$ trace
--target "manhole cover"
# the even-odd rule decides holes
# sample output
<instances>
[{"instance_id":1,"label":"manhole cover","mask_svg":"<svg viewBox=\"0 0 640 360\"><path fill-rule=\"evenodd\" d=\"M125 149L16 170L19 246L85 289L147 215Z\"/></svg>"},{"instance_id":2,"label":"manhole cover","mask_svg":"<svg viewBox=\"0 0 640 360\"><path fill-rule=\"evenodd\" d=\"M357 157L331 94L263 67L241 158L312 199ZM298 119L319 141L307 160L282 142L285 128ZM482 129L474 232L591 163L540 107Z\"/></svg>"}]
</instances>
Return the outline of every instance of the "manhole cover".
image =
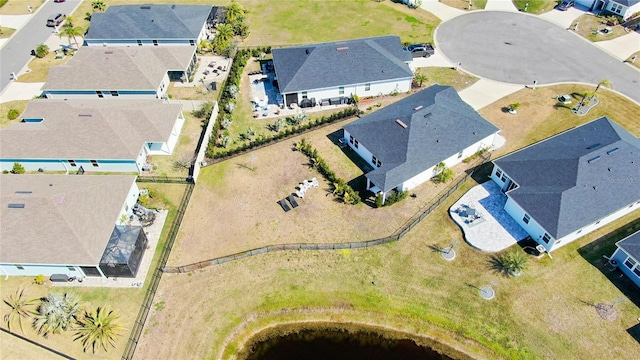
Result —
<instances>
[{"instance_id":1,"label":"manhole cover","mask_svg":"<svg viewBox=\"0 0 640 360\"><path fill-rule=\"evenodd\" d=\"M487 300L490 300L494 298L495 296L495 292L491 287L487 286L483 287L479 290L479 292L481 297Z\"/></svg>"},{"instance_id":2,"label":"manhole cover","mask_svg":"<svg viewBox=\"0 0 640 360\"><path fill-rule=\"evenodd\" d=\"M450 248L446 248L441 250L441 255L445 260L450 261L456 258L456 253L454 249Z\"/></svg>"}]
</instances>

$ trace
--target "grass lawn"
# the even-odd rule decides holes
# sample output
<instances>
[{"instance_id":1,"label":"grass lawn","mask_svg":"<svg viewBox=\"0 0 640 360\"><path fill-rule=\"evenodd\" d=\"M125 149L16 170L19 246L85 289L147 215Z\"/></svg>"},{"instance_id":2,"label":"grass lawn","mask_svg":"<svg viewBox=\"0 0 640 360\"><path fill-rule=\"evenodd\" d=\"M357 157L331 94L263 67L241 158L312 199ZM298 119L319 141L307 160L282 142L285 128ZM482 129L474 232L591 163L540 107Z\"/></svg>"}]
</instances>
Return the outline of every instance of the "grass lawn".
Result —
<instances>
[{"instance_id":1,"label":"grass lawn","mask_svg":"<svg viewBox=\"0 0 640 360\"><path fill-rule=\"evenodd\" d=\"M427 80L423 85L424 88L436 84L451 86L455 88L458 92L472 85L480 79L460 71L446 67L423 67L416 70L427 76Z\"/></svg>"},{"instance_id":2,"label":"grass lawn","mask_svg":"<svg viewBox=\"0 0 640 360\"><path fill-rule=\"evenodd\" d=\"M28 10L28 6L32 6L34 12L45 0L7 0L4 5L0 6L0 15L22 15L29 14Z\"/></svg>"},{"instance_id":3,"label":"grass lawn","mask_svg":"<svg viewBox=\"0 0 640 360\"><path fill-rule=\"evenodd\" d=\"M54 49L50 49L49 54L42 58L33 57L33 58L28 64L29 72L26 73L19 76L17 81L30 83L35 82L46 82L50 68L54 66L60 65L66 63L72 56L67 56L63 59L55 59L56 55Z\"/></svg>"},{"instance_id":4,"label":"grass lawn","mask_svg":"<svg viewBox=\"0 0 640 360\"><path fill-rule=\"evenodd\" d=\"M440 2L451 7L452 7L464 10L473 10L484 9L486 6L487 0L440 0ZM468 7L471 2L471 8Z\"/></svg>"},{"instance_id":5,"label":"grass lawn","mask_svg":"<svg viewBox=\"0 0 640 360\"><path fill-rule=\"evenodd\" d=\"M0 296L3 300L10 294L14 294L16 289L22 286L28 286L28 298L38 298L44 296L49 292L68 292L76 294L80 297L81 303L87 303L92 308L106 305L117 311L120 316L119 323L126 328L116 343L116 347L111 349L106 353L100 349L96 354L83 353L81 344L72 340L73 331L51 336L47 339L39 335L32 329L31 324L26 318L23 322L26 337L78 359L112 359L121 357L135 320L148 283L142 289L136 288L104 288L51 286L50 282L42 286L32 284L34 277L11 277L7 280L1 279ZM147 188L160 194L147 206L152 209L160 207L170 210L151 265L153 269L159 258L159 251L164 245L170 225L176 214L176 210L186 186L173 184L138 184L140 188ZM6 343L15 343L20 352L19 359L42 359L53 358L50 352L42 358L42 349L38 348L20 340L11 339ZM11 358L11 352L5 353L5 337L3 333L2 338L3 347L2 358ZM3 302L1 312L3 315L8 311L8 307Z\"/></svg>"},{"instance_id":6,"label":"grass lawn","mask_svg":"<svg viewBox=\"0 0 640 360\"><path fill-rule=\"evenodd\" d=\"M584 14L572 22L571 28L574 28L576 22L579 23L577 34L594 42L600 41L611 40L621 36L627 35L627 33L622 26L611 26L612 31L606 34L601 31L596 35L595 30L602 30L607 27L606 22L607 24L606 18L590 14Z\"/></svg>"},{"instance_id":7,"label":"grass lawn","mask_svg":"<svg viewBox=\"0 0 640 360\"><path fill-rule=\"evenodd\" d=\"M10 124L19 122L19 119L9 120L8 117L8 111L11 109L16 109L21 115L27 107L28 100L17 100L4 103L0 103L0 128L10 125Z\"/></svg>"},{"instance_id":8,"label":"grass lawn","mask_svg":"<svg viewBox=\"0 0 640 360\"><path fill-rule=\"evenodd\" d=\"M640 57L640 51L638 51L631 55L627 60L628 63L631 64L637 68L640 68L640 60L637 58ZM633 56L636 56L636 60L632 63L631 61L632 61Z\"/></svg>"},{"instance_id":9,"label":"grass lawn","mask_svg":"<svg viewBox=\"0 0 640 360\"><path fill-rule=\"evenodd\" d=\"M515 7L521 11L523 11L527 3L528 4L528 8L527 12L534 14L541 14L553 10L560 1L552 0L512 0Z\"/></svg>"},{"instance_id":10,"label":"grass lawn","mask_svg":"<svg viewBox=\"0 0 640 360\"><path fill-rule=\"evenodd\" d=\"M9 38L15 31L16 30L12 28L4 27L0 26L0 38Z\"/></svg>"}]
</instances>

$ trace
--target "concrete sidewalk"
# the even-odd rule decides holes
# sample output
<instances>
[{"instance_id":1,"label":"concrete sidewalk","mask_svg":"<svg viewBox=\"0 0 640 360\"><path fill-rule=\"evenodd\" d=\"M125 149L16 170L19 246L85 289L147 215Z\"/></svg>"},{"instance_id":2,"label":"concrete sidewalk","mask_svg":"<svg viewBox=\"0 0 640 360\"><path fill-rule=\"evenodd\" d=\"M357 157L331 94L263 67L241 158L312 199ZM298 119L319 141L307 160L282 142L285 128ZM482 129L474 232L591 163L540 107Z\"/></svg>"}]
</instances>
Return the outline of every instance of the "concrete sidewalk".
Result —
<instances>
[{"instance_id":1,"label":"concrete sidewalk","mask_svg":"<svg viewBox=\"0 0 640 360\"><path fill-rule=\"evenodd\" d=\"M457 16L461 15L465 13L465 11L455 8L446 5L441 3L437 0L424 0L420 8L431 13L442 20L442 21L446 21Z\"/></svg>"}]
</instances>

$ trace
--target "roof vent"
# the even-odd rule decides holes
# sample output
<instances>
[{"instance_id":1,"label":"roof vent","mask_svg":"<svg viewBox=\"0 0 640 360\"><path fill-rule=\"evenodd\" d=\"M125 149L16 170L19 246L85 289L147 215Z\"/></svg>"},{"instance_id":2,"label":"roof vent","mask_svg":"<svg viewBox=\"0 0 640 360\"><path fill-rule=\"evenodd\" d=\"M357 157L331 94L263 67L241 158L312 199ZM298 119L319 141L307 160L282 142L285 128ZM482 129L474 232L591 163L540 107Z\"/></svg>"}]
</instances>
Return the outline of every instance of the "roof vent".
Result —
<instances>
[{"instance_id":1,"label":"roof vent","mask_svg":"<svg viewBox=\"0 0 640 360\"><path fill-rule=\"evenodd\" d=\"M92 114L90 113L81 113L77 115L80 117L92 117Z\"/></svg>"},{"instance_id":2,"label":"roof vent","mask_svg":"<svg viewBox=\"0 0 640 360\"><path fill-rule=\"evenodd\" d=\"M152 8L149 6L141 6L140 9L143 9L148 10Z\"/></svg>"},{"instance_id":3,"label":"roof vent","mask_svg":"<svg viewBox=\"0 0 640 360\"><path fill-rule=\"evenodd\" d=\"M416 107L415 106L414 111L416 111L422 109L423 107L424 106L420 105ZM426 115L425 116L426 118Z\"/></svg>"},{"instance_id":4,"label":"roof vent","mask_svg":"<svg viewBox=\"0 0 640 360\"><path fill-rule=\"evenodd\" d=\"M335 49L338 51L342 51L350 49L346 46L342 47L339 47Z\"/></svg>"},{"instance_id":5,"label":"roof vent","mask_svg":"<svg viewBox=\"0 0 640 360\"><path fill-rule=\"evenodd\" d=\"M396 123L402 127L402 128L406 129L408 126L403 122L399 119L396 119Z\"/></svg>"},{"instance_id":6,"label":"roof vent","mask_svg":"<svg viewBox=\"0 0 640 360\"><path fill-rule=\"evenodd\" d=\"M601 145L600 143L596 143L596 144L591 145L585 149L592 150L596 149L602 146Z\"/></svg>"},{"instance_id":7,"label":"roof vent","mask_svg":"<svg viewBox=\"0 0 640 360\"><path fill-rule=\"evenodd\" d=\"M599 156L597 156L588 160L588 163L592 163L600 159L601 157Z\"/></svg>"},{"instance_id":8,"label":"roof vent","mask_svg":"<svg viewBox=\"0 0 640 360\"><path fill-rule=\"evenodd\" d=\"M424 115L425 118L430 118L428 117L432 116L432 112L429 112Z\"/></svg>"},{"instance_id":9,"label":"roof vent","mask_svg":"<svg viewBox=\"0 0 640 360\"><path fill-rule=\"evenodd\" d=\"M112 50L105 51L105 54L109 55L113 54L113 50Z\"/></svg>"},{"instance_id":10,"label":"roof vent","mask_svg":"<svg viewBox=\"0 0 640 360\"><path fill-rule=\"evenodd\" d=\"M616 147L612 149L608 151L607 150L607 155L610 155L620 150L618 147Z\"/></svg>"},{"instance_id":11,"label":"roof vent","mask_svg":"<svg viewBox=\"0 0 640 360\"><path fill-rule=\"evenodd\" d=\"M309 49L305 49L305 54L308 54L306 55L310 54L310 53Z\"/></svg>"},{"instance_id":12,"label":"roof vent","mask_svg":"<svg viewBox=\"0 0 640 360\"><path fill-rule=\"evenodd\" d=\"M25 204L23 203L9 203L8 206L8 208L24 208L25 206Z\"/></svg>"},{"instance_id":13,"label":"roof vent","mask_svg":"<svg viewBox=\"0 0 640 360\"><path fill-rule=\"evenodd\" d=\"M32 194L32 191L15 191L15 194Z\"/></svg>"}]
</instances>

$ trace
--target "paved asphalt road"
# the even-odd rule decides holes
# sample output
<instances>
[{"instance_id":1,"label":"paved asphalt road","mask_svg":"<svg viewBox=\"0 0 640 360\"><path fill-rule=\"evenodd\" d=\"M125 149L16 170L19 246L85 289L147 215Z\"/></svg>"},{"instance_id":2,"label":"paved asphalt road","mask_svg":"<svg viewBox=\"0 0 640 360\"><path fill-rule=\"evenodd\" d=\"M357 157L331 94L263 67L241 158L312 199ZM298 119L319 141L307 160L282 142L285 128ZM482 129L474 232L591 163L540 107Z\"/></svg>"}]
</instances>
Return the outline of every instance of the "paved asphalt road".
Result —
<instances>
[{"instance_id":1,"label":"paved asphalt road","mask_svg":"<svg viewBox=\"0 0 640 360\"><path fill-rule=\"evenodd\" d=\"M53 0L49 0L44 3L32 17L5 45L0 51L0 93L10 82L10 76L11 72L18 73L31 59L31 50L35 48L38 44L44 43L52 34L53 28L46 26L46 21L52 14L61 13L69 15L82 0L68 0L62 3L54 3Z\"/></svg>"},{"instance_id":2,"label":"paved asphalt road","mask_svg":"<svg viewBox=\"0 0 640 360\"><path fill-rule=\"evenodd\" d=\"M640 103L640 71L624 63L603 51L571 32L539 18L517 13L484 11L469 13L452 19L441 24L436 33L437 47L454 63L461 62L464 69L471 73L494 80L516 84L531 85L535 79L539 85L560 82L578 82L596 84L601 80L606 79L612 83L614 89Z\"/></svg>"}]
</instances>

